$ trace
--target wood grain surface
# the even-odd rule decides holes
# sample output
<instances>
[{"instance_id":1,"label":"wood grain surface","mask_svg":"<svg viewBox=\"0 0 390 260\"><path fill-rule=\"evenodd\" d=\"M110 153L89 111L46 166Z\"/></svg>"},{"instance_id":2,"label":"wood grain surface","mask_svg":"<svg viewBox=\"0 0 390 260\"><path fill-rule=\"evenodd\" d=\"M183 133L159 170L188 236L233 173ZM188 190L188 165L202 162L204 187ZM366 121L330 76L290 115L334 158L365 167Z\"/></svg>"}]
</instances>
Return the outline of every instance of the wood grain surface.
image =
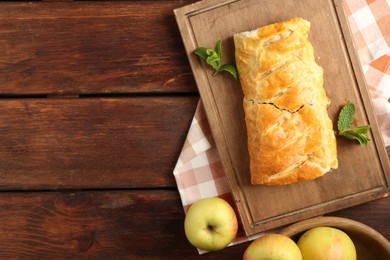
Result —
<instances>
[{"instance_id":1,"label":"wood grain surface","mask_svg":"<svg viewBox=\"0 0 390 260\"><path fill-rule=\"evenodd\" d=\"M184 213L172 172L191 123L199 97L172 9L193 3L197 0L79 1L50 1L14 1L0 2L0 259L240 259L249 243L228 248L222 251L199 256L197 250L186 241L183 227ZM390 212L390 199L386 198L336 212L331 214L360 221L380 231L386 237L390 239L388 219Z\"/></svg>"},{"instance_id":2,"label":"wood grain surface","mask_svg":"<svg viewBox=\"0 0 390 260\"><path fill-rule=\"evenodd\" d=\"M193 1L148 1L54 2L26 2L2 2L0 10L0 72L0 94L93 93L173 92L197 91L186 57L182 54L184 50L172 11L176 7L188 4Z\"/></svg>"},{"instance_id":3,"label":"wood grain surface","mask_svg":"<svg viewBox=\"0 0 390 260\"><path fill-rule=\"evenodd\" d=\"M172 170L176 163L198 101L198 97L131 97L125 98L49 99L24 99L0 100L0 190L18 189L101 188L146 187L163 187L175 185L172 175Z\"/></svg>"}]
</instances>

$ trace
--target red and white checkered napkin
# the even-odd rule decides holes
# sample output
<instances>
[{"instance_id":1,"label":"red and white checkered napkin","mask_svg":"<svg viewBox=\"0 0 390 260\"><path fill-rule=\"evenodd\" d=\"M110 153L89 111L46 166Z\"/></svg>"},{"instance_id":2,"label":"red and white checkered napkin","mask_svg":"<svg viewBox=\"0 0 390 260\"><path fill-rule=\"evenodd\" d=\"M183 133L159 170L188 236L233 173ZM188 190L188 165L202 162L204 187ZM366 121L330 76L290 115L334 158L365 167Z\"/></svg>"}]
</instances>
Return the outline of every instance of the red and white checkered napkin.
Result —
<instances>
[{"instance_id":1,"label":"red and white checkered napkin","mask_svg":"<svg viewBox=\"0 0 390 260\"><path fill-rule=\"evenodd\" d=\"M390 144L390 94L390 0L345 0L343 7L347 15L361 63L371 95L375 111L386 147ZM227 200L234 206L230 188L225 177L205 113L201 100L198 105L184 145L175 168L174 173L184 210L186 213L190 205L202 198L213 197L221 197ZM241 227L239 233L231 245L255 239L262 234L246 238ZM199 249L199 253L205 252Z\"/></svg>"},{"instance_id":2,"label":"red and white checkered napkin","mask_svg":"<svg viewBox=\"0 0 390 260\"><path fill-rule=\"evenodd\" d=\"M386 147L390 145L390 106L388 101L390 100L390 0L345 0L343 7L347 15L351 30L353 35L354 41L371 95L374 108Z\"/></svg>"}]
</instances>

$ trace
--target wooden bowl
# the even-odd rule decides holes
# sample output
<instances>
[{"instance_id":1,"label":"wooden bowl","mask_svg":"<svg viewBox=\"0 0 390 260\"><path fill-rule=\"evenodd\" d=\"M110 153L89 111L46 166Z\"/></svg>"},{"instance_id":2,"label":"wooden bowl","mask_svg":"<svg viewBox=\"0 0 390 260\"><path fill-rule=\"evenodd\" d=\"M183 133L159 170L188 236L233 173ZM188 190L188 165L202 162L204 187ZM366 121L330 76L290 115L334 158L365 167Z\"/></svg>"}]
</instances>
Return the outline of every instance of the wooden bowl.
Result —
<instances>
[{"instance_id":1,"label":"wooden bowl","mask_svg":"<svg viewBox=\"0 0 390 260\"><path fill-rule=\"evenodd\" d=\"M390 259L390 242L385 237L375 230L359 222L344 218L336 217L318 217L316 218L308 219L291 225L283 229L280 233L288 236L297 241L302 234L307 230L315 227L326 226L337 228L347 233L354 242L357 252L357 260L374 260L376 259L381 260Z\"/></svg>"}]
</instances>

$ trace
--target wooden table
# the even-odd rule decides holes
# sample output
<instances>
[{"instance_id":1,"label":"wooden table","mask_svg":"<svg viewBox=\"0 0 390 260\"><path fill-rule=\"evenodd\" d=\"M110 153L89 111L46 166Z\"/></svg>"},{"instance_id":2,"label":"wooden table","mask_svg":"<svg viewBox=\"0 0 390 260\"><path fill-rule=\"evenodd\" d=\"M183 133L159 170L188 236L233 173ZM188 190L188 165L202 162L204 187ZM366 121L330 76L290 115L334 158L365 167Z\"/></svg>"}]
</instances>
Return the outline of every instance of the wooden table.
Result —
<instances>
[{"instance_id":1,"label":"wooden table","mask_svg":"<svg viewBox=\"0 0 390 260\"><path fill-rule=\"evenodd\" d=\"M197 252L186 240L183 227L184 213L172 172L189 128L199 97L172 10L196 1L192 0L146 0L142 1L62 2L0 2L0 259L135 259L142 258L165 259L193 258L212 259L240 259L248 243L199 257ZM329 214L354 219L375 228L390 240L390 198L385 198Z\"/></svg>"}]
</instances>

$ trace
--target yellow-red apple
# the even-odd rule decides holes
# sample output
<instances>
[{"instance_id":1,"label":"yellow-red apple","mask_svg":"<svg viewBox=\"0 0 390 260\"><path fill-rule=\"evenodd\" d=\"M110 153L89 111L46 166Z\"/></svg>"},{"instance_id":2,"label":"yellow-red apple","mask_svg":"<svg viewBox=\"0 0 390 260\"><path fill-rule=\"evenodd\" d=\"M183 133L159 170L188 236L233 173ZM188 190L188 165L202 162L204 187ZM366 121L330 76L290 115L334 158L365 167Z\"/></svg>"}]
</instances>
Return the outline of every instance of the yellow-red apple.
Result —
<instances>
[{"instance_id":1,"label":"yellow-red apple","mask_svg":"<svg viewBox=\"0 0 390 260\"><path fill-rule=\"evenodd\" d=\"M220 198L206 198L198 201L191 206L186 214L184 226L186 237L192 245L200 249L208 251L214 251L223 249L234 239L237 233L238 225L236 214L228 202Z\"/></svg>"},{"instance_id":2,"label":"yellow-red apple","mask_svg":"<svg viewBox=\"0 0 390 260\"><path fill-rule=\"evenodd\" d=\"M260 237L253 241L247 248L243 256L243 260L261 260L265 259L270 260L302 260L302 256L300 251L296 243L292 239L285 235L279 234L267 234Z\"/></svg>"},{"instance_id":3,"label":"yellow-red apple","mask_svg":"<svg viewBox=\"0 0 390 260\"><path fill-rule=\"evenodd\" d=\"M335 260L356 260L356 250L353 242L349 236L344 232L338 229L330 227L317 227L309 230L304 233L299 239L297 243L301 251L303 258L308 260L312 259L319 260L326 260L330 259Z\"/></svg>"}]
</instances>

